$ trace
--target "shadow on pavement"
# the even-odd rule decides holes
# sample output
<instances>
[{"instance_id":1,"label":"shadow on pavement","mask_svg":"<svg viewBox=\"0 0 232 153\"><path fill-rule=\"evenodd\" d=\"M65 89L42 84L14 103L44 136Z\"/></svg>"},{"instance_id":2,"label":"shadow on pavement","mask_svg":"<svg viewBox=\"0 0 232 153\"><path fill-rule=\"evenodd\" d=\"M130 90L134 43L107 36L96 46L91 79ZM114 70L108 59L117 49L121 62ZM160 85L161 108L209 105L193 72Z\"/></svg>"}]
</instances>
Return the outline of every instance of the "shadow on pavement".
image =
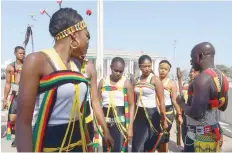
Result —
<instances>
[{"instance_id":1,"label":"shadow on pavement","mask_svg":"<svg viewBox=\"0 0 232 153\"><path fill-rule=\"evenodd\" d=\"M6 134L6 126L5 125L1 125L1 138L3 138L3 135ZM5 137L5 136L4 135L4 137Z\"/></svg>"},{"instance_id":2,"label":"shadow on pavement","mask_svg":"<svg viewBox=\"0 0 232 153\"><path fill-rule=\"evenodd\" d=\"M168 147L169 151L176 152L181 152L182 149L183 151L183 147L181 146L177 146L175 141L174 143L171 139L168 144Z\"/></svg>"}]
</instances>

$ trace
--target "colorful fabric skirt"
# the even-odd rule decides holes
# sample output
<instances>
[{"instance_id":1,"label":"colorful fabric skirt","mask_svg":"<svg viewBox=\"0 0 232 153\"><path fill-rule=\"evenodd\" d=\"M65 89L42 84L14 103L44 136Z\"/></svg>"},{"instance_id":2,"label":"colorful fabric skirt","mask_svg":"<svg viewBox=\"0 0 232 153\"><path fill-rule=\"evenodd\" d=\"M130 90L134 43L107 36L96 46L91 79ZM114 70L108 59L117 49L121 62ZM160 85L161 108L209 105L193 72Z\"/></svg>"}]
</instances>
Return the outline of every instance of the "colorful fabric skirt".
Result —
<instances>
[{"instance_id":1,"label":"colorful fabric skirt","mask_svg":"<svg viewBox=\"0 0 232 153\"><path fill-rule=\"evenodd\" d=\"M220 142L216 142L216 135L213 133L209 133L211 134L203 135L196 135L194 143L194 148L195 152L220 152L220 144L222 141L222 135L221 138Z\"/></svg>"},{"instance_id":2,"label":"colorful fabric skirt","mask_svg":"<svg viewBox=\"0 0 232 153\"><path fill-rule=\"evenodd\" d=\"M188 125L188 132L184 140L185 142L184 148L184 152L220 152L220 149L222 145L223 139L223 134L222 130L219 124L219 131L220 139L217 143L217 138L215 133L213 129L210 133L209 130L205 130L210 126L206 126L205 125L204 130L202 128L198 128L198 132L204 132L204 134L194 134L197 133L192 131L196 129L197 128L193 128L192 129L193 125L190 130ZM191 137L193 138L190 138Z\"/></svg>"},{"instance_id":3,"label":"colorful fabric skirt","mask_svg":"<svg viewBox=\"0 0 232 153\"><path fill-rule=\"evenodd\" d=\"M15 135L15 123L16 121L11 122L10 119L10 115L16 115L17 113L17 95L15 91L12 91L11 95L10 96L10 101L8 105L9 111L8 109L8 114L7 129L6 138L7 140L11 140L12 138L12 134Z\"/></svg>"}]
</instances>

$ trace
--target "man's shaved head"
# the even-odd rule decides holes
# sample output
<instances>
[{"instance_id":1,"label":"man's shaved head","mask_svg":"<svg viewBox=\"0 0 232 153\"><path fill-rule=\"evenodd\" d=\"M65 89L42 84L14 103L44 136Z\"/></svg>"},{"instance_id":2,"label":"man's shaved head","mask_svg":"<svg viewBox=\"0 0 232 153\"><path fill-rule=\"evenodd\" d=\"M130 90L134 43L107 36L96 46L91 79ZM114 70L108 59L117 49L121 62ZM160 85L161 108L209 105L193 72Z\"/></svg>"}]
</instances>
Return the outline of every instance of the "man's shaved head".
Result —
<instances>
[{"instance_id":1,"label":"man's shaved head","mask_svg":"<svg viewBox=\"0 0 232 153\"><path fill-rule=\"evenodd\" d=\"M215 55L215 51L214 47L211 43L207 42L203 42L198 44L192 49L192 54L196 53L197 54L201 54L214 56Z\"/></svg>"},{"instance_id":2,"label":"man's shaved head","mask_svg":"<svg viewBox=\"0 0 232 153\"><path fill-rule=\"evenodd\" d=\"M200 43L195 46L194 47L191 52L191 64L194 68L194 69L198 70L203 68L204 66L205 68L205 64L210 62L211 60L211 63L214 62L215 49L213 45L211 43L207 42L203 42L201 43Z\"/></svg>"}]
</instances>

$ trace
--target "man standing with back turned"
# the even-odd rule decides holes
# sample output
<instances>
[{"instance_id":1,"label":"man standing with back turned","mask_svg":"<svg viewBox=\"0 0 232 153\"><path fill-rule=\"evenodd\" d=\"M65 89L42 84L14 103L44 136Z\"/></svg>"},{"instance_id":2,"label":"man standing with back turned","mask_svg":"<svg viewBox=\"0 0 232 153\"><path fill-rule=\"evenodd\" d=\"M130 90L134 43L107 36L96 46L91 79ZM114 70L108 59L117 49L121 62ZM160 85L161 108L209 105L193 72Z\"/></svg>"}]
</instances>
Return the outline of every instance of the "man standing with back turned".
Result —
<instances>
[{"instance_id":1,"label":"man standing with back turned","mask_svg":"<svg viewBox=\"0 0 232 153\"><path fill-rule=\"evenodd\" d=\"M192 49L191 56L191 64L195 70L201 70L200 74L196 77L193 83L192 90L192 98L188 100L190 104L186 104L183 95L182 97L178 96L177 101L182 108L186 115L187 124L188 130L185 143L186 142L188 146L184 152L219 152L222 145L222 132L219 123L219 111L225 111L227 107L228 101L228 83L227 79L224 74L215 68L214 61L215 50L212 44L208 42L204 42L199 44L198 44Z\"/></svg>"}]
</instances>

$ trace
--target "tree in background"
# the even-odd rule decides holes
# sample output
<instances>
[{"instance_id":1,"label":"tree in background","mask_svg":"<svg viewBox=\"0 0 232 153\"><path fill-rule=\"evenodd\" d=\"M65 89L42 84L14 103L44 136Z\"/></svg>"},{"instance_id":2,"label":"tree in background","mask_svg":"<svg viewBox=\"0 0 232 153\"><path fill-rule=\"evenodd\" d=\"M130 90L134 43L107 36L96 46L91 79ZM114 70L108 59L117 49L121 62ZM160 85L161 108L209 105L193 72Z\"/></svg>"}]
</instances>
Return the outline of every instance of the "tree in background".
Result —
<instances>
[{"instance_id":1,"label":"tree in background","mask_svg":"<svg viewBox=\"0 0 232 153\"><path fill-rule=\"evenodd\" d=\"M232 67L229 67L225 65L221 64L222 65L216 65L216 68L223 72L227 77L232 77Z\"/></svg>"},{"instance_id":2,"label":"tree in background","mask_svg":"<svg viewBox=\"0 0 232 153\"><path fill-rule=\"evenodd\" d=\"M189 71L191 70L187 69L183 69L185 70L181 71L182 75L182 79L184 80L188 80L189 78Z\"/></svg>"},{"instance_id":3,"label":"tree in background","mask_svg":"<svg viewBox=\"0 0 232 153\"><path fill-rule=\"evenodd\" d=\"M3 68L1 68L1 80L4 80L6 76L6 70Z\"/></svg>"}]
</instances>

